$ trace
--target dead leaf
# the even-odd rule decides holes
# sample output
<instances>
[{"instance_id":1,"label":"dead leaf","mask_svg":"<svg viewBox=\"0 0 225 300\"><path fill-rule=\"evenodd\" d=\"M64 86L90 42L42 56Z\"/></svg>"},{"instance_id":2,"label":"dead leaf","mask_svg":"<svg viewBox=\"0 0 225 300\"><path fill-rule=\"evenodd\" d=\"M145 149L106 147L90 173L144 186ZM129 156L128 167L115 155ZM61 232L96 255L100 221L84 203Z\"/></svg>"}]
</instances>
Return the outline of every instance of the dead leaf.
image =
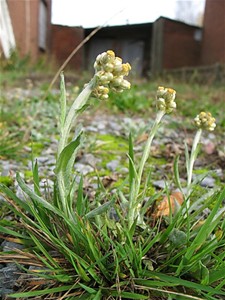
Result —
<instances>
[{"instance_id":1,"label":"dead leaf","mask_svg":"<svg viewBox=\"0 0 225 300\"><path fill-rule=\"evenodd\" d=\"M142 143L145 142L148 138L148 134L144 133L145 134L140 135L137 140L136 143L137 145Z\"/></svg>"},{"instance_id":2,"label":"dead leaf","mask_svg":"<svg viewBox=\"0 0 225 300\"><path fill-rule=\"evenodd\" d=\"M156 208L154 213L153 216L157 218L163 216L169 216L170 214L170 208L173 215L174 214L177 208L177 206L181 206L184 200L181 192L174 192L170 195L169 200L167 196L166 195Z\"/></svg>"},{"instance_id":3,"label":"dead leaf","mask_svg":"<svg viewBox=\"0 0 225 300\"><path fill-rule=\"evenodd\" d=\"M112 183L117 181L117 176L113 175L114 176L104 176L102 180L102 183L105 188L111 187L110 186Z\"/></svg>"}]
</instances>

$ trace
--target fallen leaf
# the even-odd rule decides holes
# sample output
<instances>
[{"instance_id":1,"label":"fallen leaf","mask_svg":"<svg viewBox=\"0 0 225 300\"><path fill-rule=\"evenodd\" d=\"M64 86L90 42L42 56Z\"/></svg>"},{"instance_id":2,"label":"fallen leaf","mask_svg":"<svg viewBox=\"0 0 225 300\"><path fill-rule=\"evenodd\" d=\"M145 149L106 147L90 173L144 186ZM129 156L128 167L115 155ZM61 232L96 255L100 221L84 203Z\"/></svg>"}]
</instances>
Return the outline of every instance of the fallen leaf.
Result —
<instances>
[{"instance_id":1,"label":"fallen leaf","mask_svg":"<svg viewBox=\"0 0 225 300\"><path fill-rule=\"evenodd\" d=\"M112 183L117 181L117 176L113 175L114 176L104 176L102 180L102 183L105 188L110 187L110 186Z\"/></svg>"},{"instance_id":2,"label":"fallen leaf","mask_svg":"<svg viewBox=\"0 0 225 300\"><path fill-rule=\"evenodd\" d=\"M141 135L140 135L137 140L136 143L137 145L142 143L146 141L147 140L149 135L145 133Z\"/></svg>"},{"instance_id":3,"label":"fallen leaf","mask_svg":"<svg viewBox=\"0 0 225 300\"><path fill-rule=\"evenodd\" d=\"M184 200L181 192L172 192L172 193L169 197L169 199L166 195L156 208L154 214L153 212L153 216L157 218L163 216L169 216L170 214L170 208L173 215L176 211L177 207L181 206Z\"/></svg>"}]
</instances>

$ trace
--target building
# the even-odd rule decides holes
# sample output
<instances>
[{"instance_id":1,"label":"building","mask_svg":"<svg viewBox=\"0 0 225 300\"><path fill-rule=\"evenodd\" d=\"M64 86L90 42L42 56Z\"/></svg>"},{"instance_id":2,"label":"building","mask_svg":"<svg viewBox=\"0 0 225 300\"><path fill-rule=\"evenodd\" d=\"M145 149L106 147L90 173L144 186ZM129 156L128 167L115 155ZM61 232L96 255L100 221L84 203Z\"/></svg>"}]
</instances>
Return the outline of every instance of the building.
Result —
<instances>
[{"instance_id":1,"label":"building","mask_svg":"<svg viewBox=\"0 0 225 300\"><path fill-rule=\"evenodd\" d=\"M0 14L0 49L4 57L8 58L12 50L16 49L21 56L29 55L34 62L38 58L40 54L48 52L50 47L51 14L51 0L0 0L1 7Z\"/></svg>"},{"instance_id":2,"label":"building","mask_svg":"<svg viewBox=\"0 0 225 300\"><path fill-rule=\"evenodd\" d=\"M98 31L89 41L85 46L85 68L87 69L92 66L95 59L98 54L109 49L111 49L120 57L126 62L128 62L132 65L132 69L136 74L141 75L147 75L150 68L151 60L151 53L152 35L153 23L146 23L144 24L125 25L119 26L113 26L105 27ZM89 35L93 29L85 29L85 36Z\"/></svg>"},{"instance_id":3,"label":"building","mask_svg":"<svg viewBox=\"0 0 225 300\"><path fill-rule=\"evenodd\" d=\"M161 17L153 23L105 27L98 31L85 46L86 68L91 65L98 54L108 49L113 49L118 56L122 57L124 61L129 61L134 72L139 75L148 75L151 73L159 72L165 69L177 68L185 66L196 66L200 64L200 58L202 31L200 27L189 25L182 22L169 19L164 17ZM85 29L85 36L87 36L94 29Z\"/></svg>"},{"instance_id":4,"label":"building","mask_svg":"<svg viewBox=\"0 0 225 300\"><path fill-rule=\"evenodd\" d=\"M52 25L51 28L51 56L54 62L58 65L62 65L76 47L81 44L84 38L84 29L81 27L73 27L57 25ZM80 71L84 68L83 58L84 56L84 50L80 49L72 58L69 63L72 69Z\"/></svg>"},{"instance_id":5,"label":"building","mask_svg":"<svg viewBox=\"0 0 225 300\"><path fill-rule=\"evenodd\" d=\"M173 20L166 18L160 17L154 22L153 27L152 47L151 54L151 72L156 73L165 70L183 67L188 67L199 66L201 62L201 52L202 32L202 28L195 26L186 24L182 22Z\"/></svg>"},{"instance_id":6,"label":"building","mask_svg":"<svg viewBox=\"0 0 225 300\"><path fill-rule=\"evenodd\" d=\"M93 64L97 55L102 52L111 49L126 62L128 61L132 66L133 74L144 76L155 74L164 70L169 70L187 67L205 66L218 63L225 64L225 0L206 0L204 21L202 27L195 26L178 21L163 17L158 18L155 22L150 23L103 27L88 40L69 62L68 67L74 70L92 70ZM51 0L0 0L1 5L0 16L0 49L6 58L9 57L11 49L16 48L22 56L29 54L33 60L37 59L41 53L50 53L52 58L59 67L64 62L77 46L81 44L95 28L71 27L51 24Z\"/></svg>"},{"instance_id":7,"label":"building","mask_svg":"<svg viewBox=\"0 0 225 300\"><path fill-rule=\"evenodd\" d=\"M203 28L203 39L202 44L201 63L204 65L219 63L225 64L225 0L206 0L204 19Z\"/></svg>"}]
</instances>

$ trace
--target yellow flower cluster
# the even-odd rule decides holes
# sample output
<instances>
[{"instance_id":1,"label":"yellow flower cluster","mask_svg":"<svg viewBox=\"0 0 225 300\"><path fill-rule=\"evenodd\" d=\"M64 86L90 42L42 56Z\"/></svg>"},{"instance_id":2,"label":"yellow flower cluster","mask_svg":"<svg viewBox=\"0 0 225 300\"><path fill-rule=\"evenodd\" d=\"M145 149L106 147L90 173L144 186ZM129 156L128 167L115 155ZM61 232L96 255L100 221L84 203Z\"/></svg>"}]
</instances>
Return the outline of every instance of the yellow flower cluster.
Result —
<instances>
[{"instance_id":1,"label":"yellow flower cluster","mask_svg":"<svg viewBox=\"0 0 225 300\"><path fill-rule=\"evenodd\" d=\"M95 96L102 100L107 99L108 97L109 89L110 89L116 92L121 92L126 89L130 89L130 82L124 79L124 76L128 76L131 67L129 63L123 63L121 58L115 56L115 54L112 50L108 50L108 51L98 55L94 64L95 71L95 75L97 79L97 83L96 87L93 92Z\"/></svg>"},{"instance_id":2,"label":"yellow flower cluster","mask_svg":"<svg viewBox=\"0 0 225 300\"><path fill-rule=\"evenodd\" d=\"M174 101L176 96L176 91L171 88L166 88L159 86L161 87L158 87L156 98L156 104L157 108L161 111L164 111L165 113L169 113L173 111L176 107L176 102Z\"/></svg>"},{"instance_id":3,"label":"yellow flower cluster","mask_svg":"<svg viewBox=\"0 0 225 300\"><path fill-rule=\"evenodd\" d=\"M215 118L213 118L210 112L201 112L199 115L198 114L194 120L195 124L198 128L205 129L209 131L213 131L215 128L216 127Z\"/></svg>"}]
</instances>

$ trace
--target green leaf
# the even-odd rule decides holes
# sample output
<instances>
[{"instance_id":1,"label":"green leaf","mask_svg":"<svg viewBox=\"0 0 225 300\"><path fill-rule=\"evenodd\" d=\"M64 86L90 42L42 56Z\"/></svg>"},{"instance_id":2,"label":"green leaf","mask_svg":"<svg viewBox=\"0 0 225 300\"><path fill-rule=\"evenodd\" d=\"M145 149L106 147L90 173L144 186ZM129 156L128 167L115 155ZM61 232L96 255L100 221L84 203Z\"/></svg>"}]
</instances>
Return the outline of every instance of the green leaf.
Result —
<instances>
[{"instance_id":1,"label":"green leaf","mask_svg":"<svg viewBox=\"0 0 225 300\"><path fill-rule=\"evenodd\" d=\"M39 296L44 295L61 292L66 291L77 288L79 288L79 285L70 285L66 286L62 286L54 288L47 289L34 291L27 292L17 293L10 294L10 297L15 298L27 298Z\"/></svg>"},{"instance_id":2,"label":"green leaf","mask_svg":"<svg viewBox=\"0 0 225 300\"><path fill-rule=\"evenodd\" d=\"M65 85L64 76L63 72L61 72L60 77L61 78L60 85L60 113L61 111L60 120L60 128L61 126L60 130L62 133L62 129L64 125L66 116L66 92Z\"/></svg>"},{"instance_id":3,"label":"green leaf","mask_svg":"<svg viewBox=\"0 0 225 300\"><path fill-rule=\"evenodd\" d=\"M190 246L187 250L185 257L188 261L191 258L195 250L201 246L216 226L218 222L218 217L215 221L214 218L225 196L225 187L223 191L217 198L217 195L214 195L217 201L215 203L214 207L212 211L200 229L197 235Z\"/></svg>"},{"instance_id":4,"label":"green leaf","mask_svg":"<svg viewBox=\"0 0 225 300\"><path fill-rule=\"evenodd\" d=\"M83 179L82 175L79 183L79 185L77 195L76 205L76 209L79 216L82 216L84 213L84 207L85 209L83 201L84 200L83 193Z\"/></svg>"},{"instance_id":5,"label":"green leaf","mask_svg":"<svg viewBox=\"0 0 225 300\"><path fill-rule=\"evenodd\" d=\"M89 293L91 294L95 294L96 292L96 290L85 285L81 283L78 283L81 287Z\"/></svg>"},{"instance_id":6,"label":"green leaf","mask_svg":"<svg viewBox=\"0 0 225 300\"><path fill-rule=\"evenodd\" d=\"M129 185L131 186L132 183L134 178L135 178L135 174L134 161L134 156L133 145L132 136L130 132L129 137Z\"/></svg>"},{"instance_id":7,"label":"green leaf","mask_svg":"<svg viewBox=\"0 0 225 300\"><path fill-rule=\"evenodd\" d=\"M63 172L61 173L66 173L69 167L70 169L71 167L70 159L72 158L75 151L80 144L80 140L81 138L82 132L80 132L76 139L69 143L62 151L58 159L55 171L56 173Z\"/></svg>"},{"instance_id":8,"label":"green leaf","mask_svg":"<svg viewBox=\"0 0 225 300\"><path fill-rule=\"evenodd\" d=\"M201 284L206 285L208 285L209 281L209 271L207 267L200 261L199 262L200 269L201 275Z\"/></svg>"},{"instance_id":9,"label":"green leaf","mask_svg":"<svg viewBox=\"0 0 225 300\"><path fill-rule=\"evenodd\" d=\"M188 146L186 142L184 143L185 149L185 159L186 165L187 175L190 175L188 174L189 172L189 166L190 158L188 148Z\"/></svg>"},{"instance_id":10,"label":"green leaf","mask_svg":"<svg viewBox=\"0 0 225 300\"><path fill-rule=\"evenodd\" d=\"M175 158L173 166L175 179L176 184L180 190L181 192L182 190L182 188L180 180L179 171L179 156L178 154Z\"/></svg>"},{"instance_id":11,"label":"green leaf","mask_svg":"<svg viewBox=\"0 0 225 300\"><path fill-rule=\"evenodd\" d=\"M126 299L149 299L149 296L144 296L143 294L139 294L131 292L125 292L121 291L123 292L115 291L110 291L110 295L113 296Z\"/></svg>"},{"instance_id":12,"label":"green leaf","mask_svg":"<svg viewBox=\"0 0 225 300\"><path fill-rule=\"evenodd\" d=\"M86 218L89 219L94 217L105 212L114 204L115 200L114 199L110 201L109 201L94 209L85 215Z\"/></svg>"},{"instance_id":13,"label":"green leaf","mask_svg":"<svg viewBox=\"0 0 225 300\"><path fill-rule=\"evenodd\" d=\"M178 247L182 245L185 245L187 242L187 234L184 232L175 228L170 232L170 233L168 237L170 241L174 244L174 246Z\"/></svg>"},{"instance_id":14,"label":"green leaf","mask_svg":"<svg viewBox=\"0 0 225 300\"><path fill-rule=\"evenodd\" d=\"M208 292L213 293L211 294L225 295L225 291L222 291L216 290L212 287L205 285L200 284L190 281L182 279L178 277L172 276L165 274L157 272L145 270L142 275L142 276L146 276L152 279L154 279L161 280L167 284L168 283L173 283L177 285L177 286L181 286L193 289L194 290L196 290ZM146 286L148 286L147 279L145 285Z\"/></svg>"},{"instance_id":15,"label":"green leaf","mask_svg":"<svg viewBox=\"0 0 225 300\"><path fill-rule=\"evenodd\" d=\"M59 158L58 158L55 171L57 175L57 181L58 187L60 192L61 200L63 203L64 209L68 208L68 206L66 202L68 197L70 193L71 183L71 174L74 164L77 149L80 144L80 143L82 132L80 132L76 138L76 139L71 142L64 148L60 154Z\"/></svg>"},{"instance_id":16,"label":"green leaf","mask_svg":"<svg viewBox=\"0 0 225 300\"><path fill-rule=\"evenodd\" d=\"M24 192L26 194L35 202L39 203L40 205L58 215L62 217L64 217L63 213L56 207L52 205L47 201L33 192L25 183L19 174L18 172L16 175L16 177L17 181L20 187ZM29 210L30 212L30 209Z\"/></svg>"},{"instance_id":17,"label":"green leaf","mask_svg":"<svg viewBox=\"0 0 225 300\"><path fill-rule=\"evenodd\" d=\"M33 167L33 175L34 189L35 193L39 196L41 196L40 187L39 189L39 184L40 180L39 179L38 164L38 163L36 159L34 166Z\"/></svg>"},{"instance_id":18,"label":"green leaf","mask_svg":"<svg viewBox=\"0 0 225 300\"><path fill-rule=\"evenodd\" d=\"M14 203L15 203L21 208L28 212L31 212L31 210L29 206L29 203L25 201L23 201L19 198L16 195L13 191L6 186L2 184L0 184L0 190L2 193L2 194L7 196L7 198L11 200L12 199Z\"/></svg>"},{"instance_id":19,"label":"green leaf","mask_svg":"<svg viewBox=\"0 0 225 300\"><path fill-rule=\"evenodd\" d=\"M96 294L92 300L101 300L102 298L102 293L101 288Z\"/></svg>"},{"instance_id":20,"label":"green leaf","mask_svg":"<svg viewBox=\"0 0 225 300\"><path fill-rule=\"evenodd\" d=\"M210 270L209 275L209 284L211 284L217 281L224 279L224 274L225 266L224 268L216 270Z\"/></svg>"},{"instance_id":21,"label":"green leaf","mask_svg":"<svg viewBox=\"0 0 225 300\"><path fill-rule=\"evenodd\" d=\"M23 234L21 234L13 230L7 228L0 225L0 232L8 235L13 236L20 238L24 240L25 239L29 239L29 237L28 237Z\"/></svg>"}]
</instances>

